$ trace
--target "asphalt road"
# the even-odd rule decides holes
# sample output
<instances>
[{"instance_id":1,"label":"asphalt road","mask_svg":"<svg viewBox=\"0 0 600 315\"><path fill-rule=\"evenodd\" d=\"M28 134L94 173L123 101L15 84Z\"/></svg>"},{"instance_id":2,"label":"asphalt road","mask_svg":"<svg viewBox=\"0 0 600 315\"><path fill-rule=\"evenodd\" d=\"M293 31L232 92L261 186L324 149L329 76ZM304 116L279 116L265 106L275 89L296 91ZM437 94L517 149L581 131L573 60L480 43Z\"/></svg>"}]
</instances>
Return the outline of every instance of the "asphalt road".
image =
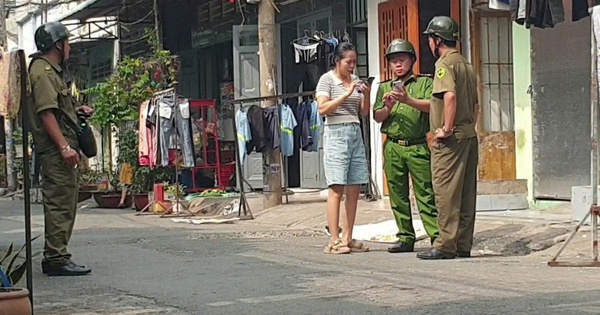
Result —
<instances>
[{"instance_id":1,"label":"asphalt road","mask_svg":"<svg viewBox=\"0 0 600 315\"><path fill-rule=\"evenodd\" d=\"M600 283L597 269L573 269L549 268L538 258L525 256L487 257L438 262L419 262L413 254L392 255L380 250L367 253L337 256L322 254L326 238L301 231L280 231L276 233L259 227L251 228L242 225L185 227L153 217L130 219L115 218L114 211L84 210L80 215L77 230L70 248L76 261L94 268L91 276L76 278L48 278L42 275L38 259L34 266L35 300L35 314L64 314L81 315L110 314L255 314L259 315L282 314L534 314L600 314ZM12 241L22 242L18 205L3 202L0 206L0 251ZM40 232L40 209L36 208L34 231ZM41 249L42 241L36 241L35 250Z\"/></svg>"}]
</instances>

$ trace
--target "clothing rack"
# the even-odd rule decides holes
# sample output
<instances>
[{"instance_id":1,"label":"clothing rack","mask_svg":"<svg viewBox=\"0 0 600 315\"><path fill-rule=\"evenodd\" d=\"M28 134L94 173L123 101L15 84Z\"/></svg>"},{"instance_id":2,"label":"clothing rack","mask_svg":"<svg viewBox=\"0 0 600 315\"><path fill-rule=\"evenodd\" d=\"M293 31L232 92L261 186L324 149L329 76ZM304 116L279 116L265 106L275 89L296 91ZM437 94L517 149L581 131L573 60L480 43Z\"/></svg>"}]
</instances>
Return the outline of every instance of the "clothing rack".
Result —
<instances>
[{"instance_id":1,"label":"clothing rack","mask_svg":"<svg viewBox=\"0 0 600 315\"><path fill-rule=\"evenodd\" d=\"M169 208L165 209L165 213L160 215L161 218L168 217L180 217L182 208L187 214L184 216L193 216L194 214L189 211L189 208L183 206L181 202L179 190L175 197L175 202ZM178 105L178 101L179 95L178 96L174 87L157 92L153 93L152 98L154 100L161 96L166 95L172 93L176 99L175 102L176 106ZM151 202L141 211L136 215L142 215L151 208L152 210L150 214L155 214L154 209L157 202L154 197L153 197ZM179 160L180 159L176 158L175 163L175 181L174 185L179 189ZM155 136L158 140L158 133L160 129L160 117L157 111L157 126L155 129ZM175 144L179 146L179 133L175 130ZM177 207L177 214L169 214L169 211L172 211L174 207ZM177 126L177 116L174 112L174 117L173 117L175 126ZM155 110L158 111L158 104ZM167 150L168 153L168 147Z\"/></svg>"},{"instance_id":2,"label":"clothing rack","mask_svg":"<svg viewBox=\"0 0 600 315\"><path fill-rule=\"evenodd\" d=\"M235 104L242 104L251 102L255 102L264 100L273 99L289 99L297 97L301 97L310 96L314 95L316 93L314 91L310 91L308 92L300 92L283 94L268 96L250 98L238 99L233 101L232 103Z\"/></svg>"},{"instance_id":3,"label":"clothing rack","mask_svg":"<svg viewBox=\"0 0 600 315\"><path fill-rule=\"evenodd\" d=\"M246 103L254 102L271 99L283 100L309 96L314 96L315 91L307 91L303 92L299 92L259 97L233 100L232 104L238 104L242 105ZM240 175L240 190L243 197L244 195L244 182L247 182L243 176L241 161L239 161L239 151L238 142L235 140L236 158ZM287 176L283 176L283 172L280 172L281 178L279 179L283 181L282 193L285 197L285 204L289 204L288 184ZM288 164L288 157L283 155L280 149L280 157L282 161L282 169L287 170ZM278 112L278 122L280 127L282 123L282 117ZM275 102L279 113L282 104ZM237 134L236 122L234 120L234 134ZM281 128L278 128L279 137L281 138Z\"/></svg>"}]
</instances>

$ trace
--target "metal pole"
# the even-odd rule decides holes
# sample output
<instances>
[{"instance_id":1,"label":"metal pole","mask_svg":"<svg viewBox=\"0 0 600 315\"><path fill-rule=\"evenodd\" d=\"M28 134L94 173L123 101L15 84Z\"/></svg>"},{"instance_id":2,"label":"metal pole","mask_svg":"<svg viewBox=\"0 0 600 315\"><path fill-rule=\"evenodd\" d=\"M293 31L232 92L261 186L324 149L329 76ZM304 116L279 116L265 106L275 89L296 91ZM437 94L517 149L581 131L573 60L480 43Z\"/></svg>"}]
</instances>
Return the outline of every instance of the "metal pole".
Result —
<instances>
[{"instance_id":1,"label":"metal pole","mask_svg":"<svg viewBox=\"0 0 600 315\"><path fill-rule=\"evenodd\" d=\"M594 21L597 14L597 8L592 9L591 38L591 109L592 142L591 163L591 176L592 196L593 206L598 206L598 138L599 121L598 100L598 71L597 66L598 50L596 46L597 42L595 32L595 25ZM598 217L595 211L591 209L592 233L592 253L594 262L598 262Z\"/></svg>"},{"instance_id":2,"label":"metal pole","mask_svg":"<svg viewBox=\"0 0 600 315\"><path fill-rule=\"evenodd\" d=\"M33 313L33 288L32 253L31 218L31 207L30 188L31 186L29 160L29 124L25 114L21 113L22 136L23 164L23 175L24 185L23 189L24 197L25 234L26 242L26 275L27 287L29 291L29 297L32 308L32 315ZM21 67L25 68L25 56L23 51L19 51ZM26 86L27 78L22 75L20 88L23 92ZM22 98L21 103L21 109L28 105L26 103L26 98Z\"/></svg>"}]
</instances>

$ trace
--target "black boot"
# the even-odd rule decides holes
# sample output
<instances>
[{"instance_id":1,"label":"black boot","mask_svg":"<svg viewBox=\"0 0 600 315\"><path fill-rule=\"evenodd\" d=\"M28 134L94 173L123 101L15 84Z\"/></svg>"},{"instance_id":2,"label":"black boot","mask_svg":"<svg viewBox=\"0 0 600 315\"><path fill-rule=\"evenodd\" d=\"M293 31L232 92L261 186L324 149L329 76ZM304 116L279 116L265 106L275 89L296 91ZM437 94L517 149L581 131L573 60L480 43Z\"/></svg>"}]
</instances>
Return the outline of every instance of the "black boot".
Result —
<instances>
[{"instance_id":1,"label":"black boot","mask_svg":"<svg viewBox=\"0 0 600 315\"><path fill-rule=\"evenodd\" d=\"M87 268L84 266L78 265L69 260L59 262L45 261L42 262L42 271L45 275L52 276L80 276L87 275L91 273L91 269Z\"/></svg>"},{"instance_id":2,"label":"black boot","mask_svg":"<svg viewBox=\"0 0 600 315\"><path fill-rule=\"evenodd\" d=\"M417 254L417 258L427 260L431 260L450 259L454 259L457 255L441 251L435 248L432 248L427 251L423 252Z\"/></svg>"},{"instance_id":3,"label":"black boot","mask_svg":"<svg viewBox=\"0 0 600 315\"><path fill-rule=\"evenodd\" d=\"M388 252L391 253L400 253L413 252L414 250L414 243L400 242L398 242L392 246L388 248Z\"/></svg>"}]
</instances>

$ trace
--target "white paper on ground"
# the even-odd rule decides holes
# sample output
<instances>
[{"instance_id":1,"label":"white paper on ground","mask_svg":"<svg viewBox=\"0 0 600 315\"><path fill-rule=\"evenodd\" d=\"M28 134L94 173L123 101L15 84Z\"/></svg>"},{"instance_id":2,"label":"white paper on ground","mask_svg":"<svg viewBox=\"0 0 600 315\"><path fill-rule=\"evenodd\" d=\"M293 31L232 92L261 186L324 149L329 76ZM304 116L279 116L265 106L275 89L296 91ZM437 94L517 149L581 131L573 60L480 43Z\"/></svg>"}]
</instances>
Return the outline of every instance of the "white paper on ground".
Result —
<instances>
[{"instance_id":1,"label":"white paper on ground","mask_svg":"<svg viewBox=\"0 0 600 315\"><path fill-rule=\"evenodd\" d=\"M399 231L395 220L390 220L379 223L355 226L353 232L353 238L357 240L385 243L392 243L397 241L396 233ZM421 220L413 220L413 226L415 230L416 238L418 240L428 237L425 231Z\"/></svg>"}]
</instances>

